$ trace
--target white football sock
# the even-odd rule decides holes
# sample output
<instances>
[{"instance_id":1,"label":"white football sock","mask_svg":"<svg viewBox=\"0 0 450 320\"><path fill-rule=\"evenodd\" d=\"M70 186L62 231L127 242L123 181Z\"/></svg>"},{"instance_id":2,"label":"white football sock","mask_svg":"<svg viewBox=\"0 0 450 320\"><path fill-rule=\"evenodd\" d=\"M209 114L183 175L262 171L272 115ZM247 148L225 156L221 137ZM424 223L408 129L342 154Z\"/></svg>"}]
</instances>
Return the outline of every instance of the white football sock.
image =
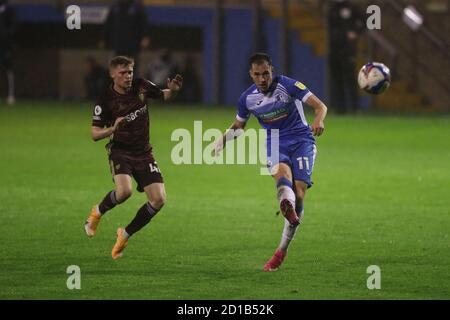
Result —
<instances>
[{"instance_id":1,"label":"white football sock","mask_svg":"<svg viewBox=\"0 0 450 320\"><path fill-rule=\"evenodd\" d=\"M97 204L95 207L96 212L98 217L101 217L102 215L99 210L99 206Z\"/></svg>"},{"instance_id":2,"label":"white football sock","mask_svg":"<svg viewBox=\"0 0 450 320\"><path fill-rule=\"evenodd\" d=\"M289 244L293 240L295 235L298 228L298 226L293 226L286 220L284 220L284 227L279 247L280 251L287 252Z\"/></svg>"},{"instance_id":3,"label":"white football sock","mask_svg":"<svg viewBox=\"0 0 450 320\"><path fill-rule=\"evenodd\" d=\"M284 227L279 247L280 251L287 252L289 244L293 240L297 230L299 226L302 222L304 214L303 210L299 216L300 224L294 227L293 227L286 219L284 223Z\"/></svg>"},{"instance_id":4,"label":"white football sock","mask_svg":"<svg viewBox=\"0 0 450 320\"><path fill-rule=\"evenodd\" d=\"M295 195L292 189L292 188L289 187L284 185L281 185L277 190L277 197L280 202L280 204L282 200L287 199L292 203L293 207L295 207L296 196Z\"/></svg>"}]
</instances>

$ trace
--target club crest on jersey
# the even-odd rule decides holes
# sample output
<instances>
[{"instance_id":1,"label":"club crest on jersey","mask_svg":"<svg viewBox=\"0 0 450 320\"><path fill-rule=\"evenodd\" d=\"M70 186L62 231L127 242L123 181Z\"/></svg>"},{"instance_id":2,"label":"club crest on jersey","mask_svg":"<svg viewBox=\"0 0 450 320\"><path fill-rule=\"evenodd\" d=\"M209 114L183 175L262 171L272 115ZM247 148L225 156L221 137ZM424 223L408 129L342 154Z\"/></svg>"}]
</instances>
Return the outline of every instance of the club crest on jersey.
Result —
<instances>
[{"instance_id":1,"label":"club crest on jersey","mask_svg":"<svg viewBox=\"0 0 450 320\"><path fill-rule=\"evenodd\" d=\"M295 83L296 88L297 87L301 90L305 90L306 88L306 86L302 83L298 81Z\"/></svg>"},{"instance_id":2,"label":"club crest on jersey","mask_svg":"<svg viewBox=\"0 0 450 320\"><path fill-rule=\"evenodd\" d=\"M144 102L145 96L145 91L144 89L140 89L139 92L138 96L141 101Z\"/></svg>"}]
</instances>

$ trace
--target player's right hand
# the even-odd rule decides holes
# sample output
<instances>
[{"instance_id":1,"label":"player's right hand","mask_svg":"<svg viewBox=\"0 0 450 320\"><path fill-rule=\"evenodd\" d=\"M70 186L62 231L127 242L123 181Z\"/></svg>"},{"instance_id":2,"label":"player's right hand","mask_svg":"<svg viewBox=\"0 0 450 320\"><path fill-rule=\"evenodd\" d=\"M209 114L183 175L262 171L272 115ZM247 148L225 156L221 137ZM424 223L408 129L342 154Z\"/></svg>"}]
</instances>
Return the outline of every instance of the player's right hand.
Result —
<instances>
[{"instance_id":1,"label":"player's right hand","mask_svg":"<svg viewBox=\"0 0 450 320\"><path fill-rule=\"evenodd\" d=\"M118 117L115 121L114 125L112 129L113 133L119 129L121 124L123 124L123 122L122 121L126 118L124 117Z\"/></svg>"},{"instance_id":2,"label":"player's right hand","mask_svg":"<svg viewBox=\"0 0 450 320\"><path fill-rule=\"evenodd\" d=\"M324 131L324 124L322 120L315 119L311 127L310 127L312 132L314 136L321 136Z\"/></svg>"},{"instance_id":3,"label":"player's right hand","mask_svg":"<svg viewBox=\"0 0 450 320\"><path fill-rule=\"evenodd\" d=\"M215 157L220 155L220 153L223 149L223 138L219 139L214 142L214 147L211 152L211 156Z\"/></svg>"}]
</instances>

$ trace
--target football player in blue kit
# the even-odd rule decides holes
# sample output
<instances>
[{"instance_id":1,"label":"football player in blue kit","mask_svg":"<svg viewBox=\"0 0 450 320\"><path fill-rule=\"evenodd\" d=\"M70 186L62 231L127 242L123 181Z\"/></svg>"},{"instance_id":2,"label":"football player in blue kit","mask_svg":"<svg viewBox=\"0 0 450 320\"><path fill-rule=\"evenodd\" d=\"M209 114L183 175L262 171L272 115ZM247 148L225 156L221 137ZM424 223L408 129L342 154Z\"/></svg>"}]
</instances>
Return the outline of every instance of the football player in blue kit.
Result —
<instances>
[{"instance_id":1,"label":"football player in blue kit","mask_svg":"<svg viewBox=\"0 0 450 320\"><path fill-rule=\"evenodd\" d=\"M277 271L286 256L289 244L293 238L304 214L304 200L306 191L312 184L311 178L317 150L314 136L320 136L324 130L324 119L328 109L303 83L282 75L275 75L270 56L264 53L255 53L250 58L250 68L249 72L254 84L242 93L238 101L238 110L235 121L222 137L216 141L214 153L217 155L223 148L227 141L237 137L244 128L251 114L257 118L262 127L267 130L267 163L271 174L276 181L277 195L280 205L280 210L285 219L285 223L280 244L272 258L264 266L263 271ZM314 108L315 116L311 126L307 124L302 102ZM279 142L279 152L273 152L271 146L272 134L276 134Z\"/></svg>"}]
</instances>

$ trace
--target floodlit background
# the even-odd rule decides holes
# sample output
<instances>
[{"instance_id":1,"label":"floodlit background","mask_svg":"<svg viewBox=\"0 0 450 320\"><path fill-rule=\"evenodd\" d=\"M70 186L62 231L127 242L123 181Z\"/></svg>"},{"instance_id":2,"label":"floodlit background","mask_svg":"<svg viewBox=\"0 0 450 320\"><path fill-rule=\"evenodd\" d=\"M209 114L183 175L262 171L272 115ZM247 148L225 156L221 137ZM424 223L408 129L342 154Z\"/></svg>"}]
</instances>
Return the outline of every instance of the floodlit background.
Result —
<instances>
[{"instance_id":1,"label":"floodlit background","mask_svg":"<svg viewBox=\"0 0 450 320\"><path fill-rule=\"evenodd\" d=\"M449 237L450 213L450 175L449 0L352 1L351 24L347 11L336 10L337 20L329 18L337 1L289 0L218 0L214 1L140 0L138 30L119 39L138 38L134 52L137 59L136 75L158 82L179 72L185 77L184 89L176 101L167 105L150 103L151 141L165 180L168 199L166 206L146 228L132 237L121 261L109 258L117 227L127 224L146 198L135 190L132 198L105 215L95 239L87 239L82 226L92 207L113 187L103 141L95 143L90 139L91 116L97 94L109 81L106 72L108 60L114 56L114 37L127 27L107 22L113 1L10 0L16 16L8 44L12 57L12 69L0 69L0 86L0 299L446 299L450 298L450 241ZM171 132L182 127L193 133L194 121L202 120L203 129L214 128L225 129L234 120L237 97L252 83L248 75L248 57L257 50L271 54L276 71L301 81L329 106L324 135L317 139L318 153L312 187L306 196L304 221L279 272L266 274L260 271L279 243L283 222L278 210L273 179L259 174L260 165L174 165L171 159ZM392 86L380 96L369 96L354 85L358 70L369 61L381 61L391 69ZM81 30L69 30L66 25L66 8L73 3L81 7ZM81 270L81 290L68 290L66 268L77 264ZM368 4L381 8L381 30L367 30ZM370 264L381 268L381 289L368 290L366 283ZM332 32L356 32L354 40L342 39L342 46L333 46ZM347 79L338 82L332 74L338 60L348 65L338 73ZM338 100L332 91L342 86L345 93ZM305 105L309 122L314 118L310 108ZM260 128L253 117L248 127ZM356 103L352 109L352 92L356 92ZM13 98L8 85L14 83ZM6 52L4 41L0 52Z\"/></svg>"}]
</instances>

